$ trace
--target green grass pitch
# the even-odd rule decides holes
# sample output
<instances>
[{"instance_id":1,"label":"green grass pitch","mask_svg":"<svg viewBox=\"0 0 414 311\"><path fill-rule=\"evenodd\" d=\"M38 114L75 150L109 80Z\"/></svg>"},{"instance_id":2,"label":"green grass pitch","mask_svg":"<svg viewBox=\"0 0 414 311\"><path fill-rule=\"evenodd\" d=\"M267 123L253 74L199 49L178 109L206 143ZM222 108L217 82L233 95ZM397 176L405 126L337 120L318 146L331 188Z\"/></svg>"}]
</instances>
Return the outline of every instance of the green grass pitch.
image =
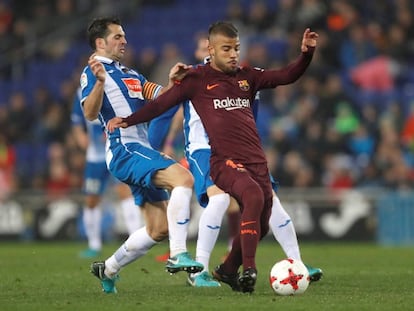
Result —
<instances>
[{"instance_id":1,"label":"green grass pitch","mask_svg":"<svg viewBox=\"0 0 414 311\"><path fill-rule=\"evenodd\" d=\"M265 310L371 310L414 310L414 247L381 247L373 244L357 243L301 243L302 256L305 262L322 268L325 274L322 280L312 284L303 295L286 297L276 296L271 290L268 279L268 274L272 265L284 257L279 246L271 240L265 240L259 245L257 257L259 275L256 290L252 295L233 292L225 285L219 288L193 288L186 285L186 276L183 272L170 276L164 269L164 265L154 260L155 256L164 252L167 248L167 244L157 245L144 257L121 270L121 279L117 284L118 294L112 295L101 292L99 281L88 272L91 260L79 259L76 254L84 247L86 243L60 242L28 243L0 242L0 311L17 310L166 310L227 310L248 311ZM212 256L210 269L220 262L220 258L225 252L225 244L220 242L216 247ZM102 259L108 257L121 243L117 242L105 245ZM189 245L189 250L194 254L195 246L193 240Z\"/></svg>"}]
</instances>

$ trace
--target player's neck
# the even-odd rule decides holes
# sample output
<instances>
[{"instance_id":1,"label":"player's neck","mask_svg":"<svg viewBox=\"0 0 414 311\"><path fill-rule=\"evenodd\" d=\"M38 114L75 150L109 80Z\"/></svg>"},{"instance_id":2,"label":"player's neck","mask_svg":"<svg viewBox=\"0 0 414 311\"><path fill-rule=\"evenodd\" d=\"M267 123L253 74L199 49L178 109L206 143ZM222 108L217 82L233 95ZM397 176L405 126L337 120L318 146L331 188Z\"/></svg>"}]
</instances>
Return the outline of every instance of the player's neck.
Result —
<instances>
[{"instance_id":1,"label":"player's neck","mask_svg":"<svg viewBox=\"0 0 414 311\"><path fill-rule=\"evenodd\" d=\"M217 66L214 62L210 62L209 65L210 63L211 68L222 73L224 73L224 71Z\"/></svg>"}]
</instances>

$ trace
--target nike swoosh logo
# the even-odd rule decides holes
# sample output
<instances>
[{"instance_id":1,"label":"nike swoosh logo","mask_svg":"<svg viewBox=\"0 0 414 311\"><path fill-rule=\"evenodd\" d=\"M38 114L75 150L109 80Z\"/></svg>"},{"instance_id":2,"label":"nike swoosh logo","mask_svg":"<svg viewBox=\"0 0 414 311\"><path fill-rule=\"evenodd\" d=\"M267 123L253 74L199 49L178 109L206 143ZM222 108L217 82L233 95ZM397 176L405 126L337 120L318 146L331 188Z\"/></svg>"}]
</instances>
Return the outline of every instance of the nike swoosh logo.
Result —
<instances>
[{"instance_id":1,"label":"nike swoosh logo","mask_svg":"<svg viewBox=\"0 0 414 311\"><path fill-rule=\"evenodd\" d=\"M288 221L287 219L285 223L278 226L278 228L281 228L287 226L291 221L289 218Z\"/></svg>"},{"instance_id":2,"label":"nike swoosh logo","mask_svg":"<svg viewBox=\"0 0 414 311\"><path fill-rule=\"evenodd\" d=\"M189 222L189 219L184 219L186 220L179 222L181 221L177 221L177 224L182 225L183 225Z\"/></svg>"},{"instance_id":3,"label":"nike swoosh logo","mask_svg":"<svg viewBox=\"0 0 414 311\"><path fill-rule=\"evenodd\" d=\"M213 226L207 225L208 228L214 230L220 229L220 226Z\"/></svg>"},{"instance_id":4,"label":"nike swoosh logo","mask_svg":"<svg viewBox=\"0 0 414 311\"><path fill-rule=\"evenodd\" d=\"M179 261L178 258L176 259L169 258L168 261L169 264L173 264L174 265L178 264Z\"/></svg>"},{"instance_id":5,"label":"nike swoosh logo","mask_svg":"<svg viewBox=\"0 0 414 311\"><path fill-rule=\"evenodd\" d=\"M229 111L239 109L243 109L243 107L229 107L224 109L227 111Z\"/></svg>"},{"instance_id":6,"label":"nike swoosh logo","mask_svg":"<svg viewBox=\"0 0 414 311\"><path fill-rule=\"evenodd\" d=\"M209 85L211 84L207 84L206 88L207 90L211 90L218 86L220 85L218 84L213 84Z\"/></svg>"},{"instance_id":7,"label":"nike swoosh logo","mask_svg":"<svg viewBox=\"0 0 414 311\"><path fill-rule=\"evenodd\" d=\"M244 226L250 224L256 223L256 221L248 221L246 222L241 222L241 226Z\"/></svg>"}]
</instances>

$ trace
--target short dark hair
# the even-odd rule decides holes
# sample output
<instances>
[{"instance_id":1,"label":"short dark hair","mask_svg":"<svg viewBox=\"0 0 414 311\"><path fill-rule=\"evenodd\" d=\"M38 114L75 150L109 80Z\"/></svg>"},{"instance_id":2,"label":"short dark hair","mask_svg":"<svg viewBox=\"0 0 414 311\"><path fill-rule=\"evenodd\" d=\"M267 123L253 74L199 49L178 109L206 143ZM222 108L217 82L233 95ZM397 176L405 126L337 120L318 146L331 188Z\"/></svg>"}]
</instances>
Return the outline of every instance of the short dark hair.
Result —
<instances>
[{"instance_id":1,"label":"short dark hair","mask_svg":"<svg viewBox=\"0 0 414 311\"><path fill-rule=\"evenodd\" d=\"M226 36L230 38L234 38L238 36L238 31L236 27L230 22L224 21L219 21L210 25L208 33L209 37L212 35L221 34Z\"/></svg>"},{"instance_id":2,"label":"short dark hair","mask_svg":"<svg viewBox=\"0 0 414 311\"><path fill-rule=\"evenodd\" d=\"M104 38L108 35L109 31L108 30L108 26L112 24L121 25L121 20L117 17L99 17L101 18L96 18L92 21L88 27L87 31L88 41L93 50L96 50L96 45L95 40L98 38Z\"/></svg>"}]
</instances>

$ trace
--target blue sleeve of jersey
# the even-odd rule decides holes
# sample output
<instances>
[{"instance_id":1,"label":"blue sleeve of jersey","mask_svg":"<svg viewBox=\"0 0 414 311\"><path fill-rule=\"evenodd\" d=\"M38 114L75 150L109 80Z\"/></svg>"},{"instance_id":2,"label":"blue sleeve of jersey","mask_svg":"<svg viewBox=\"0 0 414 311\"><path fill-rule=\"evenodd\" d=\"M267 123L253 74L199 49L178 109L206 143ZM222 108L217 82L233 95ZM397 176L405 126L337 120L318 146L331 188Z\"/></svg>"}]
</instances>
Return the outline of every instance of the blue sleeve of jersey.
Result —
<instances>
[{"instance_id":1,"label":"blue sleeve of jersey","mask_svg":"<svg viewBox=\"0 0 414 311\"><path fill-rule=\"evenodd\" d=\"M82 104L83 100L90 94L96 82L96 78L91 71L89 67L85 67L81 75L80 82L81 90L81 96L80 100Z\"/></svg>"},{"instance_id":2,"label":"blue sleeve of jersey","mask_svg":"<svg viewBox=\"0 0 414 311\"><path fill-rule=\"evenodd\" d=\"M86 126L86 124L82 109L80 100L81 98L81 89L79 88L76 93L73 100L72 106L71 119L72 125L79 125Z\"/></svg>"}]
</instances>

